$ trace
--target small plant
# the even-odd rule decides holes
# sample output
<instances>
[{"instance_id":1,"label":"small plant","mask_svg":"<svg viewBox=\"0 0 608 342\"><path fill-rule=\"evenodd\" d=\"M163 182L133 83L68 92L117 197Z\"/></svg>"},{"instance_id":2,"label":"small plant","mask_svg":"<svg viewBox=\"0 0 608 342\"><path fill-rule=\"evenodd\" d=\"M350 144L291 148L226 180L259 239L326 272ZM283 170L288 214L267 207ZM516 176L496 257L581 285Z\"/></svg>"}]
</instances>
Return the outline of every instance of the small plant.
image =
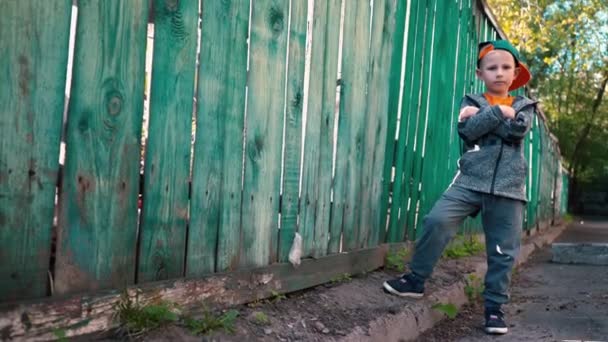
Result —
<instances>
[{"instance_id":1,"label":"small plant","mask_svg":"<svg viewBox=\"0 0 608 342\"><path fill-rule=\"evenodd\" d=\"M270 300L273 302L279 302L287 298L285 295L273 290L271 293L272 295Z\"/></svg>"},{"instance_id":2,"label":"small plant","mask_svg":"<svg viewBox=\"0 0 608 342\"><path fill-rule=\"evenodd\" d=\"M256 299L246 304L249 308L253 308L261 306L264 302L264 301L260 299Z\"/></svg>"},{"instance_id":3,"label":"small plant","mask_svg":"<svg viewBox=\"0 0 608 342\"><path fill-rule=\"evenodd\" d=\"M432 306L433 309L443 313L449 317L450 319L454 319L457 315L458 313L458 309L454 304L450 303L445 304L443 303L437 303Z\"/></svg>"},{"instance_id":4,"label":"small plant","mask_svg":"<svg viewBox=\"0 0 608 342\"><path fill-rule=\"evenodd\" d=\"M453 259L475 255L485 250L485 246L481 243L473 236L467 237L460 237L456 239L451 243L449 247L445 249L444 254L445 257Z\"/></svg>"},{"instance_id":5,"label":"small plant","mask_svg":"<svg viewBox=\"0 0 608 342\"><path fill-rule=\"evenodd\" d=\"M351 275L348 273L344 273L335 277L330 280L331 283L334 284L351 281L352 279Z\"/></svg>"},{"instance_id":6,"label":"small plant","mask_svg":"<svg viewBox=\"0 0 608 342\"><path fill-rule=\"evenodd\" d=\"M469 302L472 302L481 300L481 296L484 290L483 284L481 284L481 280L474 274L469 274L465 281L467 281L465 285L464 290Z\"/></svg>"},{"instance_id":7,"label":"small plant","mask_svg":"<svg viewBox=\"0 0 608 342\"><path fill-rule=\"evenodd\" d=\"M516 265L514 265L511 272L512 276L513 277L514 277L518 276L519 272L519 267Z\"/></svg>"},{"instance_id":8,"label":"small plant","mask_svg":"<svg viewBox=\"0 0 608 342\"><path fill-rule=\"evenodd\" d=\"M68 340L66 336L66 330L64 329L55 329L53 332L53 333L57 339L58 342L67 342Z\"/></svg>"},{"instance_id":9,"label":"small plant","mask_svg":"<svg viewBox=\"0 0 608 342\"><path fill-rule=\"evenodd\" d=\"M385 266L388 269L395 270L399 272L404 272L405 268L405 260L409 254L408 250L406 248L402 248L394 252L388 252L386 257Z\"/></svg>"},{"instance_id":10,"label":"small plant","mask_svg":"<svg viewBox=\"0 0 608 342\"><path fill-rule=\"evenodd\" d=\"M573 222L574 219L572 215L568 213L567 213L563 215L563 219L566 224L568 224L572 222Z\"/></svg>"},{"instance_id":11,"label":"small plant","mask_svg":"<svg viewBox=\"0 0 608 342\"><path fill-rule=\"evenodd\" d=\"M168 303L163 303L147 305L142 305L133 301L126 292L121 297L115 308L114 318L119 321L121 330L131 337L136 336L165 325L179 320L179 315L173 311L174 307Z\"/></svg>"},{"instance_id":12,"label":"small plant","mask_svg":"<svg viewBox=\"0 0 608 342\"><path fill-rule=\"evenodd\" d=\"M252 313L252 317L253 323L254 323L258 325L269 325L270 323L270 321L269 317L263 312L260 311Z\"/></svg>"},{"instance_id":13,"label":"small plant","mask_svg":"<svg viewBox=\"0 0 608 342\"><path fill-rule=\"evenodd\" d=\"M188 317L184 318L184 323L190 332L196 335L203 335L213 331L220 330L230 333L234 333L235 329L235 323L239 313L237 310L230 310L221 315L214 315L212 312L205 310L201 319L195 319Z\"/></svg>"}]
</instances>

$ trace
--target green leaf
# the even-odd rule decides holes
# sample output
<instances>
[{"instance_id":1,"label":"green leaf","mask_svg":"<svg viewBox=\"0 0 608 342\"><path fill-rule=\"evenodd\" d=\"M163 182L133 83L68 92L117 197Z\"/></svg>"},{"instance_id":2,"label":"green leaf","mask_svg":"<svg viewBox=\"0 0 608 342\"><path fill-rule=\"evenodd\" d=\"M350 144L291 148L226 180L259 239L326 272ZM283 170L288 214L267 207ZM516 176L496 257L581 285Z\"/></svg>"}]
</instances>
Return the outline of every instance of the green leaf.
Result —
<instances>
[{"instance_id":1,"label":"green leaf","mask_svg":"<svg viewBox=\"0 0 608 342\"><path fill-rule=\"evenodd\" d=\"M454 304L450 303L445 304L441 303L437 303L432 306L433 309L443 313L449 317L450 319L454 319L457 315L458 313L458 309Z\"/></svg>"}]
</instances>

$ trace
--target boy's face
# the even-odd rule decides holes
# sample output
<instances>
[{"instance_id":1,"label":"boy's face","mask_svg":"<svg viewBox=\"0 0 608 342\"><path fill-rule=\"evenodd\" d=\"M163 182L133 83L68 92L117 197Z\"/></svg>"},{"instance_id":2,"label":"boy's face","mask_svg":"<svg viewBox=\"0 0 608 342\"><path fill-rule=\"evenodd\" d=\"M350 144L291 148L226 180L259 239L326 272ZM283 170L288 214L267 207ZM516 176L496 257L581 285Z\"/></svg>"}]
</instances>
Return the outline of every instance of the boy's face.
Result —
<instances>
[{"instance_id":1,"label":"boy's face","mask_svg":"<svg viewBox=\"0 0 608 342\"><path fill-rule=\"evenodd\" d=\"M512 83L519 73L520 69L515 67L515 59L508 51L496 49L486 54L480 62L480 66L476 71L477 77L485 83L487 91L492 95L504 97L508 95L508 90Z\"/></svg>"}]
</instances>

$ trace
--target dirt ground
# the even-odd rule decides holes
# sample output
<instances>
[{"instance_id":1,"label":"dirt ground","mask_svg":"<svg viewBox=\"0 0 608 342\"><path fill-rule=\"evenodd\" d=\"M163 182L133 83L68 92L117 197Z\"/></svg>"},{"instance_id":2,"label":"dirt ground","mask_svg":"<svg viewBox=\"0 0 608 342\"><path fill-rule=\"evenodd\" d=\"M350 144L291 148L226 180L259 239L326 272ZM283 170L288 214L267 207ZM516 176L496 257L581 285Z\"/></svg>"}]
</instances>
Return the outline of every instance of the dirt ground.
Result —
<instances>
[{"instance_id":1,"label":"dirt ground","mask_svg":"<svg viewBox=\"0 0 608 342\"><path fill-rule=\"evenodd\" d=\"M285 297L242 306L238 308L240 318L236 321L236 334L226 334L218 333L208 336L208 341L330 341L337 340L356 330L365 332L369 328L369 324L381 315L398 313L410 300L401 298L384 293L381 287L383 282L387 279L399 276L399 273L385 270L377 271L291 294ZM453 260L445 260L437 269L433 277L428 284L429 292L452 284L464 274L475 270L466 263ZM173 340L171 332L168 337L165 331L159 331L145 340L162 341ZM259 319L260 315L268 318L268 324L260 324Z\"/></svg>"},{"instance_id":2,"label":"dirt ground","mask_svg":"<svg viewBox=\"0 0 608 342\"><path fill-rule=\"evenodd\" d=\"M235 333L216 332L203 337L203 341L333 341L341 339L354 331L358 331L365 335L373 321L381 316L397 314L415 300L402 298L387 294L382 289L382 283L386 280L400 275L399 271L381 270L351 277L343 277L337 281L310 289L234 308L240 313L234 326ZM432 277L427 283L427 291L431 293L463 279L464 275L474 271L473 263L479 261L479 256L454 260L441 260ZM151 332L137 339L148 341L201 341L201 337L192 335L187 329L178 325L172 325ZM94 339L108 341L125 340L114 336L87 336L88 340Z\"/></svg>"},{"instance_id":3,"label":"dirt ground","mask_svg":"<svg viewBox=\"0 0 608 342\"><path fill-rule=\"evenodd\" d=\"M333 341L340 340L355 332L364 339L376 319L387 316L391 317L409 310L422 301L432 304L432 294L464 279L465 275L473 272L477 264L486 258L482 256L457 259L442 259L427 285L427 296L420 300L406 299L384 293L381 288L382 281L400 275L396 271L382 270L352 277L345 277L329 284L271 299L234 308L239 314L234 325L234 333L216 332L202 337L193 335L181 325L167 326L139 337L142 341ZM550 250L548 246L533 254L529 261L514 271L511 302L505 309L510 331L506 336L490 337L483 332L483 308L480 302L462 307L455 319L446 319L422 335L416 340L429 342L438 341L560 341L565 340L608 341L608 293L605 288L608 283L608 270L607 266L566 265L552 263ZM105 336L95 338L89 335L85 340L117 341L121 338Z\"/></svg>"}]
</instances>

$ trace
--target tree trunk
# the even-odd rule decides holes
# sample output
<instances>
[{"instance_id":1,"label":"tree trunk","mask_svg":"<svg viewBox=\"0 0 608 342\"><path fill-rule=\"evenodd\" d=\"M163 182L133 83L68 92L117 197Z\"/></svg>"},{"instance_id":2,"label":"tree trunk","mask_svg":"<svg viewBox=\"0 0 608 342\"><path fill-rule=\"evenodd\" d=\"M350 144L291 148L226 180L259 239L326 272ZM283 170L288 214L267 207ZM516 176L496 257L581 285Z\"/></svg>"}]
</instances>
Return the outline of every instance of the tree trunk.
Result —
<instances>
[{"instance_id":1,"label":"tree trunk","mask_svg":"<svg viewBox=\"0 0 608 342\"><path fill-rule=\"evenodd\" d=\"M571 156L570 161L569 173L571 178L569 193L569 206L573 213L580 214L583 209L580 205L579 200L579 181L578 177L583 167L580 152L587 139L590 132L593 127L596 115L603 98L608 82L608 71L606 71L602 82L592 106L591 111L591 119L586 123L579 136L576 143Z\"/></svg>"},{"instance_id":2,"label":"tree trunk","mask_svg":"<svg viewBox=\"0 0 608 342\"><path fill-rule=\"evenodd\" d=\"M585 142L588 137L590 131L594 124L595 118L599 107L602 101L608 82L608 71L606 71L602 82L592 106L590 120L586 123L579 136L576 143L574 148L570 159L571 161L570 169L569 169L571 176L579 165L580 161L579 154L582 146Z\"/></svg>"}]
</instances>

